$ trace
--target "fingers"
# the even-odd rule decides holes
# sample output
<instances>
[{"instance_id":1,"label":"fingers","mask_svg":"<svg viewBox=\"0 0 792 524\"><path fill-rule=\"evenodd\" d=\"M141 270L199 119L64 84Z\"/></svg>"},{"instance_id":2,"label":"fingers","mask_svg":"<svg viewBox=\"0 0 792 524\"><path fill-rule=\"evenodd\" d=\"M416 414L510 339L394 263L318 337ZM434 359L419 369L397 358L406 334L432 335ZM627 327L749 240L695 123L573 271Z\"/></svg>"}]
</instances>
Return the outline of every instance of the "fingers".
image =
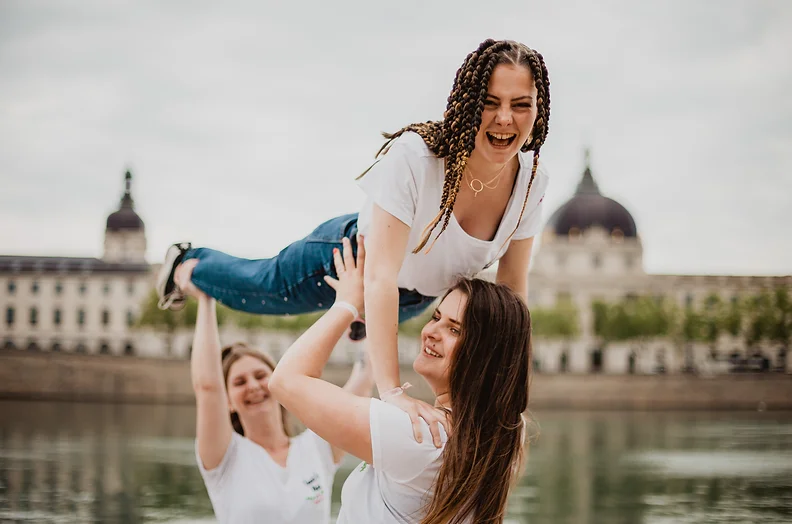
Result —
<instances>
[{"instance_id":1,"label":"fingers","mask_svg":"<svg viewBox=\"0 0 792 524\"><path fill-rule=\"evenodd\" d=\"M447 421L445 413L435 408L431 408L430 410L423 410L421 416L428 424L434 445L438 448L442 447L442 441L439 426L442 425L448 435Z\"/></svg>"},{"instance_id":2,"label":"fingers","mask_svg":"<svg viewBox=\"0 0 792 524\"><path fill-rule=\"evenodd\" d=\"M339 282L338 280L326 274L323 278L324 280L332 289L337 290L337 286Z\"/></svg>"},{"instance_id":3,"label":"fingers","mask_svg":"<svg viewBox=\"0 0 792 524\"><path fill-rule=\"evenodd\" d=\"M342 239L343 247L343 256L345 268L347 270L352 270L356 269L354 256L352 252L351 243L349 238L345 237Z\"/></svg>"},{"instance_id":4,"label":"fingers","mask_svg":"<svg viewBox=\"0 0 792 524\"><path fill-rule=\"evenodd\" d=\"M365 253L364 238L362 235L358 235L357 240L357 261L356 266L359 270L363 271L365 267Z\"/></svg>"},{"instance_id":5,"label":"fingers","mask_svg":"<svg viewBox=\"0 0 792 524\"><path fill-rule=\"evenodd\" d=\"M408 413L410 417L412 425L415 438L418 443L422 443L423 439L422 438L421 422L420 424L421 418L417 412L418 411L412 411Z\"/></svg>"},{"instance_id":6,"label":"fingers","mask_svg":"<svg viewBox=\"0 0 792 524\"><path fill-rule=\"evenodd\" d=\"M337 248L333 248L333 257L335 269L337 274L339 275L344 272L345 268L344 262L340 250Z\"/></svg>"}]
</instances>

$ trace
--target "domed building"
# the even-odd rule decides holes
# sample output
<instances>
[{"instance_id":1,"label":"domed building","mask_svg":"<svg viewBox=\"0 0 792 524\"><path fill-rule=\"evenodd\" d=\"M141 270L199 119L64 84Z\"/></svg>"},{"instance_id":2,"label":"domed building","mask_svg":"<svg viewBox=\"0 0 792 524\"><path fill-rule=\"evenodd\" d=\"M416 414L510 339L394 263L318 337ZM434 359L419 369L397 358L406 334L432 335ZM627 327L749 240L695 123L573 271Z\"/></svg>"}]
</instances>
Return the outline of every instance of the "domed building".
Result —
<instances>
[{"instance_id":1,"label":"domed building","mask_svg":"<svg viewBox=\"0 0 792 524\"><path fill-rule=\"evenodd\" d=\"M125 175L125 191L121 199L119 209L108 216L106 223L103 259L109 262L129 262L136 263L145 262L146 240L144 223L134 210L134 203L131 193L131 185L132 175L128 170Z\"/></svg>"},{"instance_id":2,"label":"domed building","mask_svg":"<svg viewBox=\"0 0 792 524\"><path fill-rule=\"evenodd\" d=\"M713 367L713 361L725 361L727 355L733 352L746 353L744 341L722 336L717 345L723 354L712 356L719 350L702 344L689 344L680 352L679 342L667 337L633 343L627 342L605 344L595 335L592 303L596 302L615 303L630 297L647 296L674 302L682 309L689 307L701 307L709 296L718 295L725 303L778 287L792 288L792 277L766 277L690 275L648 275L644 269L641 237L635 219L624 205L602 194L599 188L586 153L582 176L572 197L549 216L533 260L529 280L529 303L532 308L551 310L563 305L577 310L579 336L567 339L537 340L535 345L536 367L540 372L611 373L640 373L673 372L683 369L705 369Z\"/></svg>"},{"instance_id":3,"label":"domed building","mask_svg":"<svg viewBox=\"0 0 792 524\"><path fill-rule=\"evenodd\" d=\"M46 256L0 256L0 311L3 315L0 325L0 349L128 355L140 354L142 349L131 329L137 318L143 301L152 287L151 267L145 260L146 240L144 222L135 212L131 189L132 175L127 171L124 176L124 191L118 208L106 218L103 258Z\"/></svg>"}]
</instances>

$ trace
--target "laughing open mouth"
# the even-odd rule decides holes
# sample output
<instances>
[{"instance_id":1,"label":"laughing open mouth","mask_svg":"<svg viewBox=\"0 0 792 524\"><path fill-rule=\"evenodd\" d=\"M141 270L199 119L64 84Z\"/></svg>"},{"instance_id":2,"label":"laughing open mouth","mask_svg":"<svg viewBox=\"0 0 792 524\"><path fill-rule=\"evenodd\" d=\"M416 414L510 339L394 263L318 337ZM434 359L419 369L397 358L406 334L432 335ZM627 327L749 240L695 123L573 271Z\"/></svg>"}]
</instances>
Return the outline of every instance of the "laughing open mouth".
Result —
<instances>
[{"instance_id":1,"label":"laughing open mouth","mask_svg":"<svg viewBox=\"0 0 792 524\"><path fill-rule=\"evenodd\" d=\"M513 142L516 138L517 135L513 133L496 133L486 132L487 138L492 145L496 147L509 147Z\"/></svg>"}]
</instances>

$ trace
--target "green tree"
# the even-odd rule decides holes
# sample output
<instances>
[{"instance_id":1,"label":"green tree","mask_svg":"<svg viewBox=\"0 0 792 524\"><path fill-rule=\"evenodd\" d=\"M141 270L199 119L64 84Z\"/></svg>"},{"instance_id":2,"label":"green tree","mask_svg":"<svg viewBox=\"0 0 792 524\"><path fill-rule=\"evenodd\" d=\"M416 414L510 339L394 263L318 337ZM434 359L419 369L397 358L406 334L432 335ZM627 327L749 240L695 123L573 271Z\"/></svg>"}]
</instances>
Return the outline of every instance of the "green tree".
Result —
<instances>
[{"instance_id":1,"label":"green tree","mask_svg":"<svg viewBox=\"0 0 792 524\"><path fill-rule=\"evenodd\" d=\"M579 335L580 331L579 318L578 311L573 302L568 300L564 300L559 302L554 308L531 308L531 321L533 333L535 336L544 338L569 340Z\"/></svg>"}]
</instances>

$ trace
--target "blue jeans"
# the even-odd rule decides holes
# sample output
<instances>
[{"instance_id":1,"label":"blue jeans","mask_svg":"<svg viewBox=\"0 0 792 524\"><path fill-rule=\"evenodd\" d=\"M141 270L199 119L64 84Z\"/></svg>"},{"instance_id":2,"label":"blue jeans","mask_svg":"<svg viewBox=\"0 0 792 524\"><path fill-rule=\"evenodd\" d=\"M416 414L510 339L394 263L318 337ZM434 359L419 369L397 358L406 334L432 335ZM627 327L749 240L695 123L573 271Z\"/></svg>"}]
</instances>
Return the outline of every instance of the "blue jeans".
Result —
<instances>
[{"instance_id":1,"label":"blue jeans","mask_svg":"<svg viewBox=\"0 0 792 524\"><path fill-rule=\"evenodd\" d=\"M336 276L333 260L333 248L342 248L342 238L346 237L351 240L353 251L357 253L357 214L349 214L332 219L322 224L306 237L288 246L277 255L268 259L251 260L234 257L218 251L206 248L191 249L185 254L184 260L195 258L199 260L192 275L192 280L197 287L223 304L233 309L255 314L274 315L296 315L328 309L335 301L335 291L322 280L325 275ZM399 289L399 321L403 322L422 313L436 298L425 296L413 290Z\"/></svg>"}]
</instances>

